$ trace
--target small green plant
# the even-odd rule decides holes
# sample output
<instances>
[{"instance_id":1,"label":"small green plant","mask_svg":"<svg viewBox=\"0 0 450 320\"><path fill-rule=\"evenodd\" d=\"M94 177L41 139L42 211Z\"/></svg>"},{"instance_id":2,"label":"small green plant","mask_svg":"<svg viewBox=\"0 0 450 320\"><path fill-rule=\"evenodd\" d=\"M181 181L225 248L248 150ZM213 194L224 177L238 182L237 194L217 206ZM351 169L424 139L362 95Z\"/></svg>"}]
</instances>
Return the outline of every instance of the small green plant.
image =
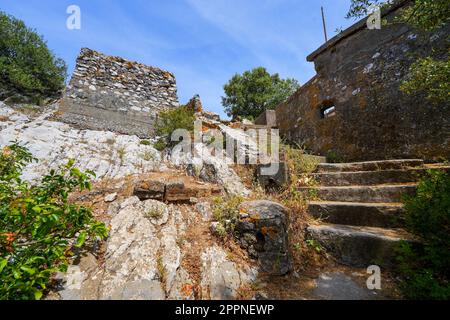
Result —
<instances>
[{"instance_id":1,"label":"small green plant","mask_svg":"<svg viewBox=\"0 0 450 320\"><path fill-rule=\"evenodd\" d=\"M120 161L120 165L122 166L124 162L124 160L126 153L126 148L122 146L117 149L117 153L119 157Z\"/></svg>"},{"instance_id":2,"label":"small green plant","mask_svg":"<svg viewBox=\"0 0 450 320\"><path fill-rule=\"evenodd\" d=\"M141 158L146 161L151 161L155 160L155 155L150 151L146 151L140 155Z\"/></svg>"},{"instance_id":3,"label":"small green plant","mask_svg":"<svg viewBox=\"0 0 450 320\"><path fill-rule=\"evenodd\" d=\"M225 220L231 220L239 216L240 211L239 210L239 206L244 200L243 196L233 195L228 195L224 197L218 197L214 199L213 210L213 216L215 220L224 224Z\"/></svg>"},{"instance_id":4,"label":"small green plant","mask_svg":"<svg viewBox=\"0 0 450 320\"><path fill-rule=\"evenodd\" d=\"M321 245L318 241L310 239L311 240L306 240L306 245L314 249L317 253L321 253L323 250L322 246Z\"/></svg>"},{"instance_id":5,"label":"small green plant","mask_svg":"<svg viewBox=\"0 0 450 320\"><path fill-rule=\"evenodd\" d=\"M52 170L38 182L32 185L21 179L22 171L27 164L36 161L25 147L15 143L0 150L0 300L40 299L52 275L57 271L66 272L68 264L68 259L73 255L72 251L75 247L80 249L93 244L97 237L104 239L107 235L107 229L104 224L95 220L90 209L69 202L69 194L76 190L91 189L89 178L96 175L92 172L88 171L84 173L74 167L74 160L56 170Z\"/></svg>"},{"instance_id":6,"label":"small green plant","mask_svg":"<svg viewBox=\"0 0 450 320\"><path fill-rule=\"evenodd\" d=\"M450 182L450 173L438 170L431 170L421 179L415 196L405 196L404 200L408 230L421 239L422 245L414 245L403 241L398 251L399 271L404 280L401 286L406 297L412 299L437 299L446 300L450 299Z\"/></svg>"},{"instance_id":7,"label":"small green plant","mask_svg":"<svg viewBox=\"0 0 450 320\"><path fill-rule=\"evenodd\" d=\"M224 238L226 237L228 233L224 225L220 222L216 224L215 228L215 232L220 238Z\"/></svg>"},{"instance_id":8,"label":"small green plant","mask_svg":"<svg viewBox=\"0 0 450 320\"><path fill-rule=\"evenodd\" d=\"M150 146L151 144L152 143L148 140L141 140L140 143L141 145Z\"/></svg>"},{"instance_id":9,"label":"small green plant","mask_svg":"<svg viewBox=\"0 0 450 320\"><path fill-rule=\"evenodd\" d=\"M146 212L145 211L145 216L150 218L153 219L157 220L162 218L164 213L164 209L156 206L151 208Z\"/></svg>"},{"instance_id":10,"label":"small green plant","mask_svg":"<svg viewBox=\"0 0 450 320\"><path fill-rule=\"evenodd\" d=\"M153 144L153 147L157 150L161 152L162 151L166 149L168 145L169 144L165 141L167 140L162 138L158 140Z\"/></svg>"},{"instance_id":11,"label":"small green plant","mask_svg":"<svg viewBox=\"0 0 450 320\"><path fill-rule=\"evenodd\" d=\"M161 283L165 284L166 283L167 275L167 271L163 261L163 259L161 255L159 255L157 259L157 269L159 278L161 282Z\"/></svg>"}]
</instances>

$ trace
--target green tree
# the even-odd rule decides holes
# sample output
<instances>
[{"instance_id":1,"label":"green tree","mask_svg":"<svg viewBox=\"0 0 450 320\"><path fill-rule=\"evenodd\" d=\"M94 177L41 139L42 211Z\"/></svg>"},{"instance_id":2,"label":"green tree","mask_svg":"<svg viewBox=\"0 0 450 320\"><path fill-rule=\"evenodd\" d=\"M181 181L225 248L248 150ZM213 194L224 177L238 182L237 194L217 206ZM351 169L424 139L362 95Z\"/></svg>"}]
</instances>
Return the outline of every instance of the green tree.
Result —
<instances>
[{"instance_id":1,"label":"green tree","mask_svg":"<svg viewBox=\"0 0 450 320\"><path fill-rule=\"evenodd\" d=\"M226 97L222 97L222 103L228 116L235 118L239 116L245 118L256 118L267 109L273 109L279 104L284 101L298 89L299 85L297 81L293 79L281 79L278 74L270 75L264 67L259 67L250 71L246 71L242 75L236 74L232 78L224 87Z\"/></svg>"},{"instance_id":2,"label":"green tree","mask_svg":"<svg viewBox=\"0 0 450 320\"><path fill-rule=\"evenodd\" d=\"M98 236L102 239L107 236L107 230L104 224L95 220L90 209L71 203L68 198L70 193L76 189L82 190L91 188L89 177L95 175L91 172L83 173L73 166L73 160L56 171L52 170L37 184L31 185L21 179L22 170L27 164L36 161L26 148L17 144L0 149L0 300L40 299L51 277L54 272L67 270L68 258L72 256L75 248L80 249L87 245L92 245Z\"/></svg>"},{"instance_id":3,"label":"green tree","mask_svg":"<svg viewBox=\"0 0 450 320\"><path fill-rule=\"evenodd\" d=\"M450 52L449 44L444 52L447 59L437 59L433 57L420 58L411 65L409 74L407 78L401 86L401 90L409 94L416 92L424 92L427 96L428 100L435 104L445 103L449 103L450 99L449 93L450 91L450 63L449 56ZM427 32L434 31L450 21L450 9L449 0L414 0L411 5L402 9L399 16L395 19L393 23L405 23L410 25L415 29ZM350 9L346 18L360 18L366 16L369 12L370 5L378 5L384 7L389 5L389 1L383 0L352 0Z\"/></svg>"},{"instance_id":4,"label":"green tree","mask_svg":"<svg viewBox=\"0 0 450 320\"><path fill-rule=\"evenodd\" d=\"M45 97L54 95L60 91L64 86L66 75L66 65L64 61L55 57L53 53L49 50L45 41L42 36L38 35L35 30L28 28L24 22L2 12L0 12L0 99L4 99L10 95L17 93L34 98Z\"/></svg>"}]
</instances>

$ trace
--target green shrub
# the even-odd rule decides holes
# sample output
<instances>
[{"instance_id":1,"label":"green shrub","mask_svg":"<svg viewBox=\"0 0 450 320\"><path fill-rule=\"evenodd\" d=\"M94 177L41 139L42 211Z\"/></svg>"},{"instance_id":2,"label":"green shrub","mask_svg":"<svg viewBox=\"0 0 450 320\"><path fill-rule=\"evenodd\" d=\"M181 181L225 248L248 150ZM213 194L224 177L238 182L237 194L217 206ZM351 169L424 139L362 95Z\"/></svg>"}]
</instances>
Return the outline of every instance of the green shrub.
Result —
<instances>
[{"instance_id":1,"label":"green shrub","mask_svg":"<svg viewBox=\"0 0 450 320\"><path fill-rule=\"evenodd\" d=\"M55 57L53 53L49 50L44 39L40 36L34 30L27 27L24 22L2 12L0 12L0 88L7 92L19 93L27 96L34 97L39 100L43 97L54 95L63 89L66 76L66 65L64 61Z\"/></svg>"},{"instance_id":2,"label":"green shrub","mask_svg":"<svg viewBox=\"0 0 450 320\"><path fill-rule=\"evenodd\" d=\"M420 181L416 196L406 196L404 202L407 215L407 225L409 230L420 238L424 245L416 246L406 243L402 243L399 253L400 271L405 279L402 287L407 298L416 299L450 299L450 182L450 174L439 170L431 170Z\"/></svg>"},{"instance_id":3,"label":"green shrub","mask_svg":"<svg viewBox=\"0 0 450 320\"><path fill-rule=\"evenodd\" d=\"M94 220L91 211L87 208L70 203L68 197L71 192L77 189L81 190L90 189L89 177L95 175L91 172L83 173L73 166L73 160L58 170L51 170L49 174L43 177L40 182L32 186L20 178L24 167L35 160L26 148L17 144L2 149L0 155L0 300L21 299L40 299L53 273L59 271L66 271L69 257L73 255L72 250L76 248L80 249L92 243L98 237L103 238L107 237L107 230L104 224Z\"/></svg>"},{"instance_id":4,"label":"green shrub","mask_svg":"<svg viewBox=\"0 0 450 320\"><path fill-rule=\"evenodd\" d=\"M178 129L184 129L190 132L194 130L195 115L193 110L185 106L160 112L155 126L155 131L157 135L162 137L154 146L157 150L161 151L167 147L174 143L170 140L173 132Z\"/></svg>"},{"instance_id":5,"label":"green shrub","mask_svg":"<svg viewBox=\"0 0 450 320\"><path fill-rule=\"evenodd\" d=\"M223 223L227 220L231 220L238 217L240 212L239 211L239 207L244 200L243 196L233 195L228 195L224 197L218 197L214 199L213 210L213 214L214 220Z\"/></svg>"}]
</instances>

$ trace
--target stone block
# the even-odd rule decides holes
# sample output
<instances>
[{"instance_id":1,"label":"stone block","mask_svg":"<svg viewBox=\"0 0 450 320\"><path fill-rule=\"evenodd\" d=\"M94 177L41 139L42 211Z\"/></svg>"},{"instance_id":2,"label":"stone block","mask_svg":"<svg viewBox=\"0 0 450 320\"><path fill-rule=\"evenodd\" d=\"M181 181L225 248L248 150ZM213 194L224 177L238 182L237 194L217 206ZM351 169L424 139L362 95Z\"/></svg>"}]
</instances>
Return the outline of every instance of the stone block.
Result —
<instances>
[{"instance_id":1,"label":"stone block","mask_svg":"<svg viewBox=\"0 0 450 320\"><path fill-rule=\"evenodd\" d=\"M250 256L257 258L262 272L274 275L282 275L286 274L292 270L292 259L289 251L288 232L288 209L278 203L262 200L262 201L243 202L240 207L240 216L235 229L236 234L242 247L248 250Z\"/></svg>"},{"instance_id":2,"label":"stone block","mask_svg":"<svg viewBox=\"0 0 450 320\"><path fill-rule=\"evenodd\" d=\"M274 164L268 165L258 165L256 172L257 179L260 185L266 189L273 189L280 188L284 186L290 182L290 176L289 169L287 163L283 162L278 162L278 170L275 174L271 175L265 175L263 169L268 168Z\"/></svg>"}]
</instances>

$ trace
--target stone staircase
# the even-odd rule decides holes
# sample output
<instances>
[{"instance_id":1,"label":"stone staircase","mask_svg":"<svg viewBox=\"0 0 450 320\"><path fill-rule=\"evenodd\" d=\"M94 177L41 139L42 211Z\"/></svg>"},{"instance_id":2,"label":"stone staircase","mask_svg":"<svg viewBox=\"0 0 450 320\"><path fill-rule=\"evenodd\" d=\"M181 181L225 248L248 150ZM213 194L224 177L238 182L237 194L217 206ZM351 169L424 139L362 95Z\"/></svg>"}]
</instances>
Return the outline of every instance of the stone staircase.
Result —
<instances>
[{"instance_id":1,"label":"stone staircase","mask_svg":"<svg viewBox=\"0 0 450 320\"><path fill-rule=\"evenodd\" d=\"M367 267L373 264L388 267L395 262L395 248L400 240L415 241L413 237L404 230L404 211L401 201L403 194L414 195L420 175L430 168L420 160L390 160L381 161L335 164L320 164L313 176L318 183L318 187L303 187L299 190L309 194L313 188L319 201L310 201L309 206L309 213L320 221L319 224L309 226L308 231L309 237L317 241L342 263L348 265L358 267Z\"/></svg>"}]
</instances>

